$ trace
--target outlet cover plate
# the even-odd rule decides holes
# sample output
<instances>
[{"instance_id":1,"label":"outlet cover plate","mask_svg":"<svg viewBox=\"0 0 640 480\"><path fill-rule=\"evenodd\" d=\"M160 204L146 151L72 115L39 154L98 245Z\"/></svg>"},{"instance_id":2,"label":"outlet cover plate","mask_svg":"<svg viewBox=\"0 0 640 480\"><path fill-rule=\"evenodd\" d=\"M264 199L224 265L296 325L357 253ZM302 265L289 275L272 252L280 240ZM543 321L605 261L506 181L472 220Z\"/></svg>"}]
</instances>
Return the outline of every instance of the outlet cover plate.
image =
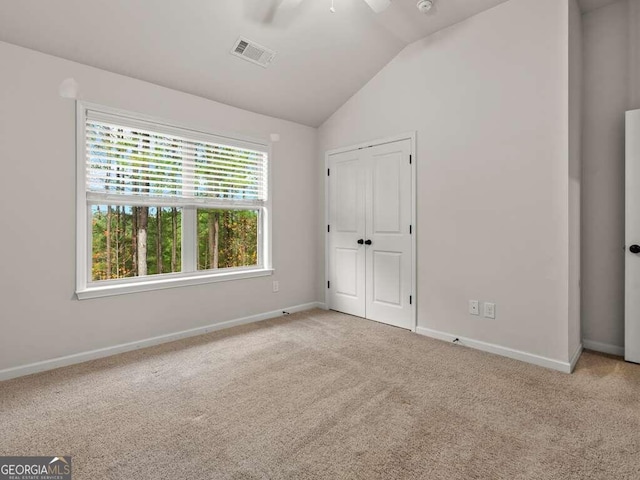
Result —
<instances>
[{"instance_id":1,"label":"outlet cover plate","mask_svg":"<svg viewBox=\"0 0 640 480\"><path fill-rule=\"evenodd\" d=\"M479 309L479 301L477 300L469 300L469 313L472 315L478 315L480 314Z\"/></svg>"},{"instance_id":2,"label":"outlet cover plate","mask_svg":"<svg viewBox=\"0 0 640 480\"><path fill-rule=\"evenodd\" d=\"M484 305L484 317L487 318L495 319L495 303L485 302Z\"/></svg>"}]
</instances>

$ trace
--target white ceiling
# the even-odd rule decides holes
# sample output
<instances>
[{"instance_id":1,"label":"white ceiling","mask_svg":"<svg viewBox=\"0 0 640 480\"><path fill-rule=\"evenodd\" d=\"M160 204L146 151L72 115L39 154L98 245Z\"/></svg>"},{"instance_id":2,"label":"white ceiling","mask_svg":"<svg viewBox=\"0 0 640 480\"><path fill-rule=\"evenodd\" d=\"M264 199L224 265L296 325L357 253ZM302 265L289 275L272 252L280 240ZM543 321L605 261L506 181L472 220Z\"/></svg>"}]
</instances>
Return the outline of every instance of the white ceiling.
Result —
<instances>
[{"instance_id":1,"label":"white ceiling","mask_svg":"<svg viewBox=\"0 0 640 480\"><path fill-rule=\"evenodd\" d=\"M329 13L330 0L305 0L298 8L274 15L272 24L264 24L270 2L279 0L54 0L0 0L0 40L8 42L257 112L317 127L374 75L407 44L501 3L506 0L438 0L434 14L422 15L416 10L416 0L394 0L392 6L381 14L375 15L362 0L335 0L336 14ZM240 34L277 51L277 57L267 70L229 55L229 51Z\"/></svg>"}]
</instances>

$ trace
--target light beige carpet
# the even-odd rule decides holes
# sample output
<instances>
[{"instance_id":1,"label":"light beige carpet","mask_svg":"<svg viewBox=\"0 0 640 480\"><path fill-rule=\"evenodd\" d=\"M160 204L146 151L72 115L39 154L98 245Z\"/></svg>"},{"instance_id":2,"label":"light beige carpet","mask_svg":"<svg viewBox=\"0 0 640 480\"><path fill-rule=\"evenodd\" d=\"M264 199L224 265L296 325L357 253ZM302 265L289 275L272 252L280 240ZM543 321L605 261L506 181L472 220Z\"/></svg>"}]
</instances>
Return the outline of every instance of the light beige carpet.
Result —
<instances>
[{"instance_id":1,"label":"light beige carpet","mask_svg":"<svg viewBox=\"0 0 640 480\"><path fill-rule=\"evenodd\" d=\"M640 479L640 366L590 352L584 353L573 376L434 340L391 327L345 315L316 310L0 383L0 455L73 455L74 479L419 479Z\"/></svg>"}]
</instances>

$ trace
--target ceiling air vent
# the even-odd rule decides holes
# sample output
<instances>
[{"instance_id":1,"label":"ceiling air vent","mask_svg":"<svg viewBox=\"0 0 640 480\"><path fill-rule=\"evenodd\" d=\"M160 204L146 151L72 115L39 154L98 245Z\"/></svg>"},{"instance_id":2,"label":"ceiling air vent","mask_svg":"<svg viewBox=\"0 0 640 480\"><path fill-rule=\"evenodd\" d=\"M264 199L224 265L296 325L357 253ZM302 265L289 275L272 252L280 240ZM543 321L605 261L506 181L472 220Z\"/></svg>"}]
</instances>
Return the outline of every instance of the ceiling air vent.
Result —
<instances>
[{"instance_id":1,"label":"ceiling air vent","mask_svg":"<svg viewBox=\"0 0 640 480\"><path fill-rule=\"evenodd\" d=\"M275 52L245 38L239 37L230 53L250 62L254 63L266 68L271 62L275 56Z\"/></svg>"}]
</instances>

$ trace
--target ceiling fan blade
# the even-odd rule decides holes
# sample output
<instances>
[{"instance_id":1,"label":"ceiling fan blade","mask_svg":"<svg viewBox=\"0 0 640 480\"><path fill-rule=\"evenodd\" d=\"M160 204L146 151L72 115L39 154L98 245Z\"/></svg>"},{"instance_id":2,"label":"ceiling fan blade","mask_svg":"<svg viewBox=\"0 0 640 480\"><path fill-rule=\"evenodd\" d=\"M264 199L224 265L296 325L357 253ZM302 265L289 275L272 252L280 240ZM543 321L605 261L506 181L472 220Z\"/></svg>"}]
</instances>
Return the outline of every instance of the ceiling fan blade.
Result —
<instances>
[{"instance_id":1,"label":"ceiling fan blade","mask_svg":"<svg viewBox=\"0 0 640 480\"><path fill-rule=\"evenodd\" d=\"M379 13L383 11L391 5L391 0L364 0L375 13Z\"/></svg>"}]
</instances>

